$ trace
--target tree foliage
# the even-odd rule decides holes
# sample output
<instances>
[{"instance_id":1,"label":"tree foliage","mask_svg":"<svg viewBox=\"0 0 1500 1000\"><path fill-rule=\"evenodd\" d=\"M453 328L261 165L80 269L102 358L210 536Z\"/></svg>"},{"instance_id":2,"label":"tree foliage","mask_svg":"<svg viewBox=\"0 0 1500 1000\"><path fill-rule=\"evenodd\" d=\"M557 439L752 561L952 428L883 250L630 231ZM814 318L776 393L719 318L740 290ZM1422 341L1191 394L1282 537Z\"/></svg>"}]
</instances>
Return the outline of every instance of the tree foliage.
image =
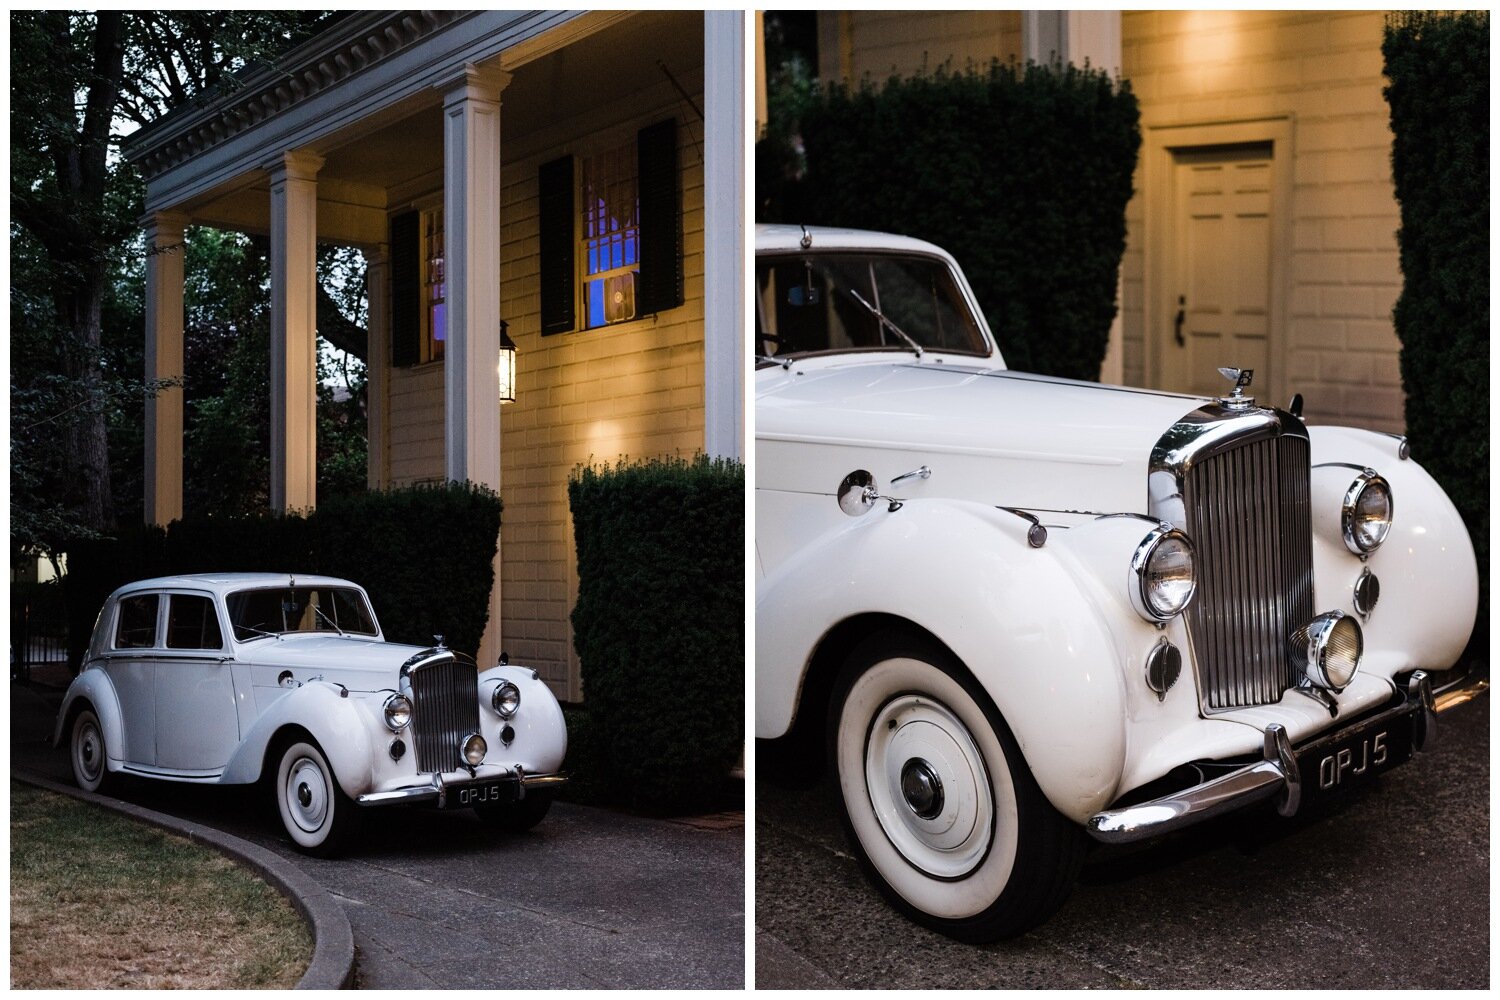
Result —
<instances>
[{"instance_id":1,"label":"tree foliage","mask_svg":"<svg viewBox=\"0 0 1500 1000\"><path fill-rule=\"evenodd\" d=\"M96 536L140 515L142 406L160 386L142 381L142 284L144 248L136 226L143 210L143 184L137 171L118 155L123 135L213 91L233 87L235 71L287 49L330 20L321 12L241 11L19 11L11 14L12 551L54 552L65 538ZM239 335L253 335L254 297L266 294L253 269L239 266L234 239L204 237L211 243L188 265L201 315L189 323L187 379L204 378L203 387L188 390L209 422L256 426L247 371L235 370L235 361L248 363L252 349ZM207 329L219 334L194 347L194 335ZM206 424L197 435L207 440L214 432ZM341 326L346 343L360 339ZM350 328L357 317L341 316Z\"/></svg>"}]
</instances>

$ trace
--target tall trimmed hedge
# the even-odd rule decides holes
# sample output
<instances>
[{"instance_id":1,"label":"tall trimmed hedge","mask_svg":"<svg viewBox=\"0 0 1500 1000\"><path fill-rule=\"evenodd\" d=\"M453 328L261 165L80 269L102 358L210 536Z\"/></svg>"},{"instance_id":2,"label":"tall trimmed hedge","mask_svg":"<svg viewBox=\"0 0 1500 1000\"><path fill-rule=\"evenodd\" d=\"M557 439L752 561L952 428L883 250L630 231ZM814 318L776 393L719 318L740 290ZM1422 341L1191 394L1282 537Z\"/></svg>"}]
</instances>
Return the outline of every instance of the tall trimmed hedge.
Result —
<instances>
[{"instance_id":1,"label":"tall trimmed hedge","mask_svg":"<svg viewBox=\"0 0 1500 1000\"><path fill-rule=\"evenodd\" d=\"M986 70L891 79L882 87L831 87L803 110L800 129L805 152L805 176L784 188L776 175L765 179L780 192L779 202L761 211L765 221L835 225L897 232L929 240L952 252L964 269L1011 368L1088 380L1098 378L1116 308L1117 274L1126 244L1125 214L1140 144L1138 104L1127 83L1090 68L1004 65L996 61ZM762 151L756 161L772 173L777 158Z\"/></svg>"},{"instance_id":2,"label":"tall trimmed hedge","mask_svg":"<svg viewBox=\"0 0 1500 1000\"><path fill-rule=\"evenodd\" d=\"M334 497L309 514L228 519L197 518L174 522L165 530L150 525L122 532L116 538L76 543L68 548L68 570L64 583L69 621L70 644L75 664L87 646L94 620L108 594L122 584L145 578L182 573L256 571L330 575L349 579L366 588L387 639L428 646L437 633L454 649L474 653L486 627L502 505L498 495L473 484L445 484Z\"/></svg>"},{"instance_id":3,"label":"tall trimmed hedge","mask_svg":"<svg viewBox=\"0 0 1500 1000\"><path fill-rule=\"evenodd\" d=\"M744 551L744 467L736 462L700 457L692 461L664 460L577 470L568 483L578 559L579 595L572 617L575 645L580 658L591 745L601 750L583 765L599 771L590 779L615 791L615 799L634 805L682 810L715 803L744 747L745 620Z\"/></svg>"},{"instance_id":4,"label":"tall trimmed hedge","mask_svg":"<svg viewBox=\"0 0 1500 1000\"><path fill-rule=\"evenodd\" d=\"M1404 285L1393 314L1402 347L1400 362L1406 398L1405 419L1414 457L1442 484L1466 521L1478 555L1482 595L1476 641L1487 642L1489 445L1490 424L1489 317L1489 140L1489 14L1482 11L1455 13L1422 12L1397 15L1387 21L1383 45L1393 141L1392 168L1402 219L1398 236Z\"/></svg>"}]
</instances>

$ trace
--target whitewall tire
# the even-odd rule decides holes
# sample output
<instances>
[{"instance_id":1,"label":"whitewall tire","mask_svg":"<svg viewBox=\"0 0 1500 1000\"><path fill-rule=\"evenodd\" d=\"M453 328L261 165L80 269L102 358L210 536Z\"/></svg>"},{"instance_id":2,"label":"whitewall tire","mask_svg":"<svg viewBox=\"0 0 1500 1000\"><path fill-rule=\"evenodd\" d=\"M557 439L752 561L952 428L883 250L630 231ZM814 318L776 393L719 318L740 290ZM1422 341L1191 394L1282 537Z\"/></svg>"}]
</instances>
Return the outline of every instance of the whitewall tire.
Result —
<instances>
[{"instance_id":1,"label":"whitewall tire","mask_svg":"<svg viewBox=\"0 0 1500 1000\"><path fill-rule=\"evenodd\" d=\"M108 767L106 750L102 727L95 712L90 708L85 708L76 715L70 733L70 754L73 772L77 785L86 791L97 792L105 790L112 782Z\"/></svg>"},{"instance_id":2,"label":"whitewall tire","mask_svg":"<svg viewBox=\"0 0 1500 1000\"><path fill-rule=\"evenodd\" d=\"M1082 858L1083 833L1056 812L1037 787L1004 720L964 666L936 642L916 634L886 632L864 641L853 651L835 687L830 720L830 757L839 783L846 831L865 872L890 901L918 922L961 940L980 942L1020 934L1052 914L1066 898Z\"/></svg>"},{"instance_id":3,"label":"whitewall tire","mask_svg":"<svg viewBox=\"0 0 1500 1000\"><path fill-rule=\"evenodd\" d=\"M283 826L297 847L307 853L324 857L337 852L347 840L358 820L358 807L341 790L321 748L309 741L294 741L282 752L275 782L276 799Z\"/></svg>"}]
</instances>

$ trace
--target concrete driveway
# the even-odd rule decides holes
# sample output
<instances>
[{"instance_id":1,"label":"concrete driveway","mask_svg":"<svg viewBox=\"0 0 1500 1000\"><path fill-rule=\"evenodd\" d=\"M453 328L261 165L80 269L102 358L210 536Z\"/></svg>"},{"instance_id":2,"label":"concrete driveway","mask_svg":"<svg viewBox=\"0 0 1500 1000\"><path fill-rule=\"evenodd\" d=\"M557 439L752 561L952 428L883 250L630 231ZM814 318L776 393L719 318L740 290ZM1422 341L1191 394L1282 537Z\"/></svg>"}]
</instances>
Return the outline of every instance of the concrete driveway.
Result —
<instances>
[{"instance_id":1,"label":"concrete driveway","mask_svg":"<svg viewBox=\"0 0 1500 1000\"><path fill-rule=\"evenodd\" d=\"M336 897L348 914L358 952L355 983L362 988L742 988L744 984L744 832L741 813L671 822L560 802L530 834L494 835L470 814L393 809L370 816L361 843L345 858L323 861L297 854L281 831L270 797L244 789L200 787L134 780L115 794L142 805L222 829L285 856ZM71 784L66 755L34 740L45 726L16 712L18 688L12 685L12 764Z\"/></svg>"},{"instance_id":2,"label":"concrete driveway","mask_svg":"<svg viewBox=\"0 0 1500 1000\"><path fill-rule=\"evenodd\" d=\"M1071 898L1050 922L1016 940L983 947L965 946L904 921L865 883L839 828L833 787L827 782L810 791L787 791L760 781L756 801L756 986L763 988L1359 988L1486 988L1490 979L1489 699L1487 695L1442 715L1438 746L1327 811L1285 822L1274 816L1232 817L1133 851L1096 849Z\"/></svg>"}]
</instances>

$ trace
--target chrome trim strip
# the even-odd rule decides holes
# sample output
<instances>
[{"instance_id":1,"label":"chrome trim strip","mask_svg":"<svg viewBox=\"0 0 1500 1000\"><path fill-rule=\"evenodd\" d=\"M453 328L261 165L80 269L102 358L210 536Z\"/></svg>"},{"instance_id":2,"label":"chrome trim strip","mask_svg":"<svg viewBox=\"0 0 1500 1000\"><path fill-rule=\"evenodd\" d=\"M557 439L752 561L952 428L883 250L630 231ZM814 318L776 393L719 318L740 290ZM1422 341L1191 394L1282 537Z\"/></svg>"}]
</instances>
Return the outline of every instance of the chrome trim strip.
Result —
<instances>
[{"instance_id":1,"label":"chrome trim strip","mask_svg":"<svg viewBox=\"0 0 1500 1000\"><path fill-rule=\"evenodd\" d=\"M1195 786L1143 803L1097 813L1086 822L1087 833L1098 841L1111 844L1132 843L1169 833L1256 803L1281 792L1285 795L1277 810L1284 816L1292 816L1301 805L1299 757L1313 754L1351 731L1414 714L1413 751L1419 751L1434 744L1437 722L1427 673L1419 670L1412 675L1401 703L1371 717L1327 732L1294 751L1283 728L1273 723L1264 732L1263 760Z\"/></svg>"}]
</instances>

